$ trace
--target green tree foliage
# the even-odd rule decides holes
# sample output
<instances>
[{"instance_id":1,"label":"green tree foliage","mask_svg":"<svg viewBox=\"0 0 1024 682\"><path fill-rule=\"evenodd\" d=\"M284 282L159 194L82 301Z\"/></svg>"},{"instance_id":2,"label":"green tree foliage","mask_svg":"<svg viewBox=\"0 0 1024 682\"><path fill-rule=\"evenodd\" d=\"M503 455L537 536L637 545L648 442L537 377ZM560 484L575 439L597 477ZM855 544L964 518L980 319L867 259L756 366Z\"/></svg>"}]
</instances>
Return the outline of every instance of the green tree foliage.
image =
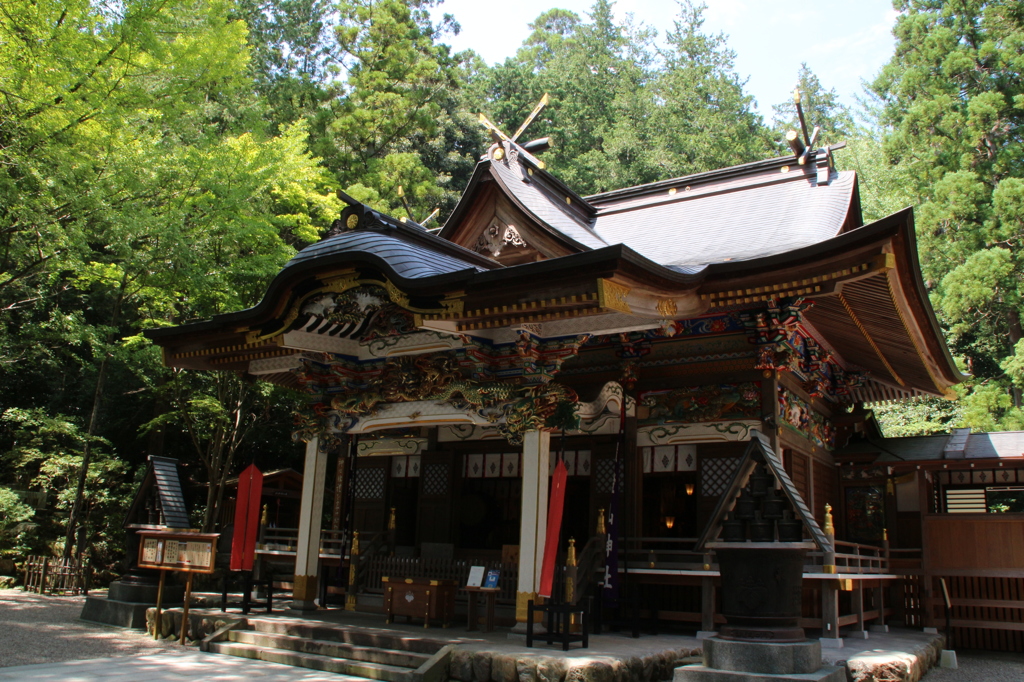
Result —
<instances>
[{"instance_id":1,"label":"green tree foliage","mask_svg":"<svg viewBox=\"0 0 1024 682\"><path fill-rule=\"evenodd\" d=\"M252 66L257 85L269 105L268 114L272 126L306 120L310 134L310 147L349 195L399 217L407 214L397 188L402 187L415 219L422 220L436 207L447 217L470 176L483 139L478 125L465 111L461 84L466 81L469 55L454 55L439 40L459 27L449 16L435 27L428 16L433 0L346 0L333 3L316 0L288 0L284 2L240 1L239 10L253 28L255 42Z\"/></svg>"},{"instance_id":2,"label":"green tree foliage","mask_svg":"<svg viewBox=\"0 0 1024 682\"><path fill-rule=\"evenodd\" d=\"M897 51L872 86L882 105L880 122L888 131L884 147L890 163L898 166L920 205L916 215L923 270L935 304L949 330L948 339L955 354L962 356L974 379L962 388L965 425L986 429L1019 428L1024 421L1021 404L1018 345L1022 338L1020 285L1024 271L1019 244L1024 229L1024 182L1021 178L1024 155L1024 8L1019 2L974 0L951 4L933 0L903 0L894 4L902 12L896 24Z\"/></svg>"},{"instance_id":3,"label":"green tree foliage","mask_svg":"<svg viewBox=\"0 0 1024 682\"><path fill-rule=\"evenodd\" d=\"M798 78L795 89L800 91L801 103L809 134L815 126L821 128L815 145L829 145L847 141L855 134L855 126L852 113L849 108L841 103L835 89L826 89L807 64L803 63L798 73ZM794 98L773 106L773 136L782 146L787 131L794 130L801 133L801 127Z\"/></svg>"},{"instance_id":4,"label":"green tree foliage","mask_svg":"<svg viewBox=\"0 0 1024 682\"><path fill-rule=\"evenodd\" d=\"M656 31L630 22L616 23L609 0L596 1L586 21L565 10L549 10L531 24L533 32L516 56L493 68L479 70L475 86L483 112L512 133L544 93L551 94L551 104L530 130L530 137L552 137L555 147L545 155L553 172L582 193L600 192L768 157L774 145L734 67L735 54L728 48L725 36L703 33L703 6L681 1L678 15L661 48L655 46Z\"/></svg>"},{"instance_id":5,"label":"green tree foliage","mask_svg":"<svg viewBox=\"0 0 1024 682\"><path fill-rule=\"evenodd\" d=\"M140 361L159 378L152 350L137 352L124 344L146 326L171 324L252 305L297 245L308 243L337 215L341 203L333 196L333 181L307 150L305 122L280 126L276 135L264 128L247 69L247 25L231 16L231 3L210 0L132 1L120 4L15 2L0 11L0 382L16 390L5 392L2 407L46 413L53 422L74 425L80 434L78 450L69 455L53 438L41 438L33 449L50 478L37 473L22 485L63 490L54 510L53 525L67 525L69 541L80 523L104 530L113 506L96 522L90 481L100 473L130 481L131 471L106 467L109 460L140 466L146 451L138 427L160 411L160 403L149 386L139 380ZM3 469L3 483L32 469L23 448L25 426L9 418L0 423L0 451L18 466Z\"/></svg>"}]
</instances>

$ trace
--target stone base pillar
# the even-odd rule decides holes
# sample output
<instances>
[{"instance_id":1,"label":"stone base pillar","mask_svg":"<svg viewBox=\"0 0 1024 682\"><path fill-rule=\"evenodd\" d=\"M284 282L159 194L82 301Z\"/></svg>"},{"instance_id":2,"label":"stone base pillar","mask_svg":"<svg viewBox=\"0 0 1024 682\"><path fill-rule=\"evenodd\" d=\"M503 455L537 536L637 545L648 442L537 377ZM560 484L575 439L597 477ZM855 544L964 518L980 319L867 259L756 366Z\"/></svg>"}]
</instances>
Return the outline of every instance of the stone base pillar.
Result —
<instances>
[{"instance_id":1,"label":"stone base pillar","mask_svg":"<svg viewBox=\"0 0 1024 682\"><path fill-rule=\"evenodd\" d=\"M821 644L813 640L789 643L766 643L728 640L712 637L703 641L703 665L684 666L676 669L674 682L776 682L780 681L845 682L846 678L845 668L822 665Z\"/></svg>"}]
</instances>

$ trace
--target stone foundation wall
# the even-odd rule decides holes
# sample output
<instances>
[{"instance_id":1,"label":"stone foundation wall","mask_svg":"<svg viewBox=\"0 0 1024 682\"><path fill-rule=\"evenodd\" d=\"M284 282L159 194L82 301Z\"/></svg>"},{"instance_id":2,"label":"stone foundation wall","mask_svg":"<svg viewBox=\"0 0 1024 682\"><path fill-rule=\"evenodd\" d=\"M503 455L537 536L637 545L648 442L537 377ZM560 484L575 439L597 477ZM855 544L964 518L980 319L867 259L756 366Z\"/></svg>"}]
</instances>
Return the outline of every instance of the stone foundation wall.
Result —
<instances>
[{"instance_id":1,"label":"stone foundation wall","mask_svg":"<svg viewBox=\"0 0 1024 682\"><path fill-rule=\"evenodd\" d=\"M455 650L452 655L448 677L459 682L652 682L672 679L674 668L687 658L700 655L700 649L685 649L676 651L666 651L623 659L606 656L566 657L559 654L516 654L504 652Z\"/></svg>"},{"instance_id":2,"label":"stone foundation wall","mask_svg":"<svg viewBox=\"0 0 1024 682\"><path fill-rule=\"evenodd\" d=\"M240 619L234 618L216 618L201 614L189 613L188 643L195 645L202 639L229 623ZM160 624L160 638L170 640L178 640L180 635L183 612L179 610L162 610ZM146 610L146 632L153 637L156 612L155 606Z\"/></svg>"},{"instance_id":3,"label":"stone foundation wall","mask_svg":"<svg viewBox=\"0 0 1024 682\"><path fill-rule=\"evenodd\" d=\"M903 646L900 650L866 651L845 661L836 661L835 665L845 665L848 672L848 679L852 682L918 682L938 662L945 644L945 638L937 637L926 643L921 643L914 646Z\"/></svg>"}]
</instances>

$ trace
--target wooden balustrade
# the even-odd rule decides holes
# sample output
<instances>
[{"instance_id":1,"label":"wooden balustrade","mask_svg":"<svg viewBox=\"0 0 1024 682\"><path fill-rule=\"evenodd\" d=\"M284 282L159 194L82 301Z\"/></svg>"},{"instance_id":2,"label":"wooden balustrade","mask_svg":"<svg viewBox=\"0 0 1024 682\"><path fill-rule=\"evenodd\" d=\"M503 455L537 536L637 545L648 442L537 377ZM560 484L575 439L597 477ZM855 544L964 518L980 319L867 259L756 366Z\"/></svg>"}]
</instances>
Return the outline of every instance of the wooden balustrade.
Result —
<instances>
[{"instance_id":1,"label":"wooden balustrade","mask_svg":"<svg viewBox=\"0 0 1024 682\"><path fill-rule=\"evenodd\" d=\"M298 544L298 528L280 528L262 527L256 551L294 553ZM347 538L346 531L340 530L321 530L320 554L341 556L346 552Z\"/></svg>"}]
</instances>

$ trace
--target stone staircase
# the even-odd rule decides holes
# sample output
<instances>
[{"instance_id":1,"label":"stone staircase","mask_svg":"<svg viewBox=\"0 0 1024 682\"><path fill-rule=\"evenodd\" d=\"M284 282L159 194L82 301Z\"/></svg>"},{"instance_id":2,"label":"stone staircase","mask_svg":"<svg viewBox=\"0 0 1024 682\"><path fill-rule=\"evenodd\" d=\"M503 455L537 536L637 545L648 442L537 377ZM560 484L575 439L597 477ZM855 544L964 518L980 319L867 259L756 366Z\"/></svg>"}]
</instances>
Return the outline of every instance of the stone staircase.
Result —
<instances>
[{"instance_id":1,"label":"stone staircase","mask_svg":"<svg viewBox=\"0 0 1024 682\"><path fill-rule=\"evenodd\" d=\"M249 619L223 629L205 640L202 647L207 651L295 666L321 671L390 682L444 682L447 678L449 659L454 646L446 641L420 638L393 631L366 629L273 619Z\"/></svg>"}]
</instances>

